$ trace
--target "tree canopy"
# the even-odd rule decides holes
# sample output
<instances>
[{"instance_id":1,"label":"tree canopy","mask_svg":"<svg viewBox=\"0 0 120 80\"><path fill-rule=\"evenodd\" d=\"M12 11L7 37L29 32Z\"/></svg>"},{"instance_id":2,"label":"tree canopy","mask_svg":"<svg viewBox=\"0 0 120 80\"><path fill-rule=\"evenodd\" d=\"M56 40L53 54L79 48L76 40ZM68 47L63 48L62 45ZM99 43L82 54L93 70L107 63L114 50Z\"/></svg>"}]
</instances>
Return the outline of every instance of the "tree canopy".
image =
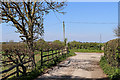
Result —
<instances>
[{"instance_id":1,"label":"tree canopy","mask_svg":"<svg viewBox=\"0 0 120 80\"><path fill-rule=\"evenodd\" d=\"M15 27L17 28L17 32L21 34L20 38L25 42L27 43L28 47L28 48L30 51L30 57L32 56L31 60L32 59L33 60L32 64L35 64L34 57L34 52L33 41L37 39L41 36L43 35L44 31L43 21L43 17L44 15L49 13L51 11L62 13L64 13L60 11L63 9L64 9L65 3L63 2L49 2L45 0L40 1L42 2L37 2L37 0L36 0L33 2L30 1L32 0L27 0L29 1L17 2L12 2L14 1L8 2L2 2L1 0L1 5L0 7L1 11L0 13L3 15L0 17L2 20L2 22L9 23L7 22L12 22Z\"/></svg>"},{"instance_id":2,"label":"tree canopy","mask_svg":"<svg viewBox=\"0 0 120 80\"><path fill-rule=\"evenodd\" d=\"M54 11L61 13L64 13L60 11L64 8L65 4L64 2L49 2L45 0L42 1L44 2L35 2L37 1L31 2L1 2L2 6L0 7L1 9L2 18L1 16L2 22L7 22L5 23L12 22L15 27L17 28L17 32L18 32L22 35L20 36L23 41L28 41L29 43L29 40L33 40L32 41L39 38L39 37L43 35L44 31L43 22L43 17L44 15L49 13L51 10Z\"/></svg>"},{"instance_id":3,"label":"tree canopy","mask_svg":"<svg viewBox=\"0 0 120 80\"><path fill-rule=\"evenodd\" d=\"M119 37L120 39L120 26L118 26L118 27L114 29L115 36Z\"/></svg>"}]
</instances>

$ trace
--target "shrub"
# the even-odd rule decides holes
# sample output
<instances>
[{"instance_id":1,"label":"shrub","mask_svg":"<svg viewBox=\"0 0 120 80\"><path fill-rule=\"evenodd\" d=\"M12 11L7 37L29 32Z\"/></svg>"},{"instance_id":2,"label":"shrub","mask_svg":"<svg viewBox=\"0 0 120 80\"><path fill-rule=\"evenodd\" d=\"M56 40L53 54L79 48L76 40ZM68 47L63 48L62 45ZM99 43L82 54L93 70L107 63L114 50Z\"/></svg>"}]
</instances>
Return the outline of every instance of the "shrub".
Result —
<instances>
[{"instance_id":1,"label":"shrub","mask_svg":"<svg viewBox=\"0 0 120 80\"><path fill-rule=\"evenodd\" d=\"M60 40L56 40L52 42L47 42L42 39L40 39L36 42L34 42L34 46L35 50L39 50L43 49L41 50L54 49L60 49L64 47L64 46L63 42L59 41Z\"/></svg>"},{"instance_id":2,"label":"shrub","mask_svg":"<svg viewBox=\"0 0 120 80\"><path fill-rule=\"evenodd\" d=\"M104 73L106 73L110 79L111 80L119 80L120 76L120 68L118 68L110 66L110 65L105 57L102 57L100 61L100 65L104 71Z\"/></svg>"},{"instance_id":3,"label":"shrub","mask_svg":"<svg viewBox=\"0 0 120 80\"><path fill-rule=\"evenodd\" d=\"M73 42L69 42L68 45L71 50L71 48L74 49L83 49L96 50L101 50L101 47L103 47L104 43L95 43L91 42L89 43L87 42L83 43L75 41L71 41Z\"/></svg>"},{"instance_id":4,"label":"shrub","mask_svg":"<svg viewBox=\"0 0 120 80\"><path fill-rule=\"evenodd\" d=\"M120 44L119 46L120 42L120 39L113 39L115 40L111 40L106 43L104 47L104 55L107 60L107 61L111 66L116 67L120 67Z\"/></svg>"}]
</instances>

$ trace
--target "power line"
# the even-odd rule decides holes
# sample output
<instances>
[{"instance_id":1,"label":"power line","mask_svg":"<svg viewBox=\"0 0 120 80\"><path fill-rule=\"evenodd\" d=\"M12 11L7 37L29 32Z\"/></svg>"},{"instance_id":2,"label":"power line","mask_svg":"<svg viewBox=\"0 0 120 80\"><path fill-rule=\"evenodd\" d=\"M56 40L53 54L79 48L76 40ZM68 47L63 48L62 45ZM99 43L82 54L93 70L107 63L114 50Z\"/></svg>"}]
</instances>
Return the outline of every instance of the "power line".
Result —
<instances>
[{"instance_id":1,"label":"power line","mask_svg":"<svg viewBox=\"0 0 120 80\"><path fill-rule=\"evenodd\" d=\"M119 23L110 22L112 23L102 22L65 22L65 23L69 23L73 24L71 23L76 24L74 23L81 24L117 24ZM57 18L61 24L62 22L63 24L62 20L61 22L59 18ZM56 24L60 24L58 23L53 23Z\"/></svg>"},{"instance_id":2,"label":"power line","mask_svg":"<svg viewBox=\"0 0 120 80\"><path fill-rule=\"evenodd\" d=\"M117 24L119 23L111 22L77 22L73 21L75 22L69 21L71 22L65 22L67 23L71 23L84 24ZM57 18L60 23L63 23L60 19L56 14L54 11L53 11L55 15L56 19Z\"/></svg>"},{"instance_id":3,"label":"power line","mask_svg":"<svg viewBox=\"0 0 120 80\"><path fill-rule=\"evenodd\" d=\"M67 23L71 23L84 24L117 24L119 23L112 22L106 23L108 22L65 22Z\"/></svg>"},{"instance_id":4,"label":"power line","mask_svg":"<svg viewBox=\"0 0 120 80\"><path fill-rule=\"evenodd\" d=\"M59 18L54 11L53 11L56 17L61 24L62 22Z\"/></svg>"}]
</instances>

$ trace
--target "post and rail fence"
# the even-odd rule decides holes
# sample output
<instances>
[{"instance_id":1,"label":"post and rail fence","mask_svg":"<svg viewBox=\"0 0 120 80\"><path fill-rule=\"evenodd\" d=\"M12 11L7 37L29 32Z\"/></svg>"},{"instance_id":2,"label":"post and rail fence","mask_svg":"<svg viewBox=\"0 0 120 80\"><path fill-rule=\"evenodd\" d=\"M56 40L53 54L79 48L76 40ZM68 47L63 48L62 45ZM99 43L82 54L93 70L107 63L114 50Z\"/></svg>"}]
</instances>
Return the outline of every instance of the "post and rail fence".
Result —
<instances>
[{"instance_id":1,"label":"post and rail fence","mask_svg":"<svg viewBox=\"0 0 120 80\"><path fill-rule=\"evenodd\" d=\"M62 56L63 55L65 55L66 58L66 56L69 52L68 48L64 48L66 49L61 49L51 50L47 50L45 51L41 50L41 66L43 66L45 62L49 63L51 61L56 60L55 63L57 62L58 58ZM49 54L44 55L43 52L47 52ZM46 57L48 58L44 60L45 57ZM50 54L50 52L51 52L51 53Z\"/></svg>"},{"instance_id":2,"label":"post and rail fence","mask_svg":"<svg viewBox=\"0 0 120 80\"><path fill-rule=\"evenodd\" d=\"M40 62L41 66L40 64L41 67L45 65L44 63L48 62L46 63L49 64L49 62L53 62L56 63L59 57L61 57L63 54L66 58L66 56L69 52L68 48L61 48L63 49L58 49L54 50L50 49L52 50L40 50L40 59L41 57ZM11 66L7 69L0 72L0 75L5 74L7 74L6 76L2 77L1 80L4 80L10 77L11 76L17 76L19 78L20 77L24 74L26 74L24 72L20 70L20 68L21 66L26 64L32 62L32 60L29 60L22 63L18 63L17 65L17 60L15 65L13 65L14 63L13 61L12 65L14 66ZM10 63L10 66L12 61L8 60L7 60L3 62L1 59L0 61L3 63L7 63L7 65L8 67ZM0 65L1 68L3 65ZM7 73L9 73L8 75ZM20 75L21 73L22 75ZM10 72L11 71L13 72Z\"/></svg>"}]
</instances>

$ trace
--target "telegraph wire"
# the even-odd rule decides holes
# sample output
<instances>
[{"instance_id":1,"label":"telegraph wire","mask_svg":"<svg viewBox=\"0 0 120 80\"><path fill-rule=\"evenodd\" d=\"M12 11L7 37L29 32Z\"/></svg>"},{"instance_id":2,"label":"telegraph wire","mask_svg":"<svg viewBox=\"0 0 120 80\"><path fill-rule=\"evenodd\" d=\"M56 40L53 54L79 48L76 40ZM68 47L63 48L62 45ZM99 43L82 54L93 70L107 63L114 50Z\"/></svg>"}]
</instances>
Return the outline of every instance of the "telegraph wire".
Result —
<instances>
[{"instance_id":1,"label":"telegraph wire","mask_svg":"<svg viewBox=\"0 0 120 80\"><path fill-rule=\"evenodd\" d=\"M54 11L53 11L56 17L61 24L62 22L59 17L58 17Z\"/></svg>"},{"instance_id":2,"label":"telegraph wire","mask_svg":"<svg viewBox=\"0 0 120 80\"><path fill-rule=\"evenodd\" d=\"M67 23L71 23L84 24L117 24L119 23L111 22L109 23L105 22L65 22Z\"/></svg>"},{"instance_id":3,"label":"telegraph wire","mask_svg":"<svg viewBox=\"0 0 120 80\"><path fill-rule=\"evenodd\" d=\"M68 22L64 22L66 23L71 23L75 24L73 23L82 24L117 24L119 23L111 22L106 23L108 22L80 22L70 21ZM58 17L54 11L53 11L55 15L55 16L61 24L62 23L63 23L63 21L61 21L59 17Z\"/></svg>"}]
</instances>

